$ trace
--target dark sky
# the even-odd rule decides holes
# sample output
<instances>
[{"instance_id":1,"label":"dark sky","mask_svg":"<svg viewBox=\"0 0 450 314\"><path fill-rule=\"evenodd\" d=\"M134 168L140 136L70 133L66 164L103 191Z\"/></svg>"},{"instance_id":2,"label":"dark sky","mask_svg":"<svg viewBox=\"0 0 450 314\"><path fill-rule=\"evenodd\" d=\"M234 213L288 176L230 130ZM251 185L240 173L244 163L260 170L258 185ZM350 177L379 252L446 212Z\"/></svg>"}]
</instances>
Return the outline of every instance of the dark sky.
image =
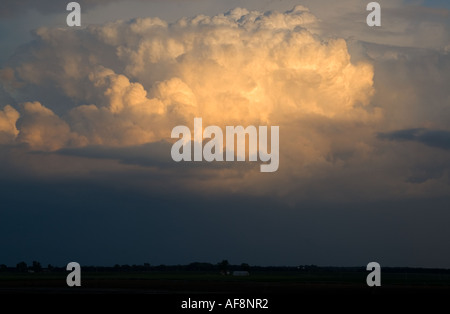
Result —
<instances>
[{"instance_id":1,"label":"dark sky","mask_svg":"<svg viewBox=\"0 0 450 314\"><path fill-rule=\"evenodd\" d=\"M39 260L44 264L64 265L68 261L75 260L83 265L141 264L147 261L153 265L166 264L183 264L195 261L217 262L224 259L237 264L245 262L254 265L294 265L309 264L346 266L363 265L368 261L376 260L382 265L444 267L450 263L450 257L446 252L450 231L447 225L448 217L448 198L439 199L343 204L316 202L302 202L293 207L286 206L267 197L254 198L230 197L212 199L206 196L183 196L176 200L170 195L143 195L124 188L120 190L77 182L31 183L13 185L9 182L1 184L2 202L9 210L1 209L1 232L2 262L12 265L19 261Z\"/></svg>"},{"instance_id":2,"label":"dark sky","mask_svg":"<svg viewBox=\"0 0 450 314\"><path fill-rule=\"evenodd\" d=\"M74 261L83 265L216 263L227 258L231 264L361 266L376 260L383 266L450 267L450 205L450 93L450 14L448 1L382 1L382 28L370 28L365 23L368 12L359 0L329 1L255 0L119 1L105 5L106 1L83 1L82 28L68 28L65 24L66 13L45 0L38 7L29 1L2 1L0 19L0 264L15 265L20 261L59 265ZM171 130L183 124L192 130L194 117L203 117L204 126L280 126L280 168L274 173L260 173L259 162L175 163L171 158Z\"/></svg>"}]
</instances>

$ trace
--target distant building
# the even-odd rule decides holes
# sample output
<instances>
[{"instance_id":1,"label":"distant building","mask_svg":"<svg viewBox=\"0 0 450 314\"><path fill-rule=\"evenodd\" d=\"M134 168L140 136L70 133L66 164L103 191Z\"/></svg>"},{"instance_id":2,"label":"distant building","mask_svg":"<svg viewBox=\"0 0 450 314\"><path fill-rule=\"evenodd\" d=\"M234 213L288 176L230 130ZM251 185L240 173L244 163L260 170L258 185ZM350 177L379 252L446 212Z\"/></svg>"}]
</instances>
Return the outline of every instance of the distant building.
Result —
<instances>
[{"instance_id":1,"label":"distant building","mask_svg":"<svg viewBox=\"0 0 450 314\"><path fill-rule=\"evenodd\" d=\"M248 276L250 275L248 271L234 271L233 274L233 276Z\"/></svg>"}]
</instances>

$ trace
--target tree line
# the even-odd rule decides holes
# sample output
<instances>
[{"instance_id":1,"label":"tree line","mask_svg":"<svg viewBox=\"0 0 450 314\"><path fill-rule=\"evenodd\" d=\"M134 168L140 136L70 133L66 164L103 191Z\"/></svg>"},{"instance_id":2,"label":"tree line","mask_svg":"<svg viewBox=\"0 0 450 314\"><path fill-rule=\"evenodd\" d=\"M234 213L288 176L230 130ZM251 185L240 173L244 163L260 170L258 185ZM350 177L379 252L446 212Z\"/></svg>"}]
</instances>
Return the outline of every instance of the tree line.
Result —
<instances>
[{"instance_id":1,"label":"tree line","mask_svg":"<svg viewBox=\"0 0 450 314\"><path fill-rule=\"evenodd\" d=\"M152 265L149 263L144 263L139 265L133 264L116 264L113 266L95 266L81 265L83 271L92 272L137 272L160 271L194 271L219 272L223 274L227 274L236 271L243 271L256 272L260 271L269 272L277 272L281 271L314 273L315 272L366 272L365 267L322 267L314 265L284 266L262 266L250 265L246 263L236 264L230 264L227 260L223 260L215 264L202 262L195 262L184 265ZM49 264L44 268L39 261L33 261L29 264L21 260L15 267L9 267L4 264L0 264L0 272L38 273L43 272L67 272L66 265L62 266L54 266ZM392 267L383 267L383 273L429 273L450 274L450 269L426 268Z\"/></svg>"},{"instance_id":2,"label":"tree line","mask_svg":"<svg viewBox=\"0 0 450 314\"><path fill-rule=\"evenodd\" d=\"M102 272L131 272L135 271L139 272L152 271L217 271L226 274L230 272L237 271L279 271L286 270L290 271L303 270L312 270L318 267L313 265L289 267L265 266L251 266L247 263L235 264L231 264L225 259L215 264L204 262L195 262L184 265L152 265L149 263L145 263L138 265L121 264L116 264L113 266L82 266L83 271ZM0 272L19 272L23 273L28 272L36 273L43 272L66 272L66 266L54 266L48 263L47 267L43 267L39 261L33 261L29 266L26 262L22 261L16 264L16 267L9 267L4 264L0 264Z\"/></svg>"}]
</instances>

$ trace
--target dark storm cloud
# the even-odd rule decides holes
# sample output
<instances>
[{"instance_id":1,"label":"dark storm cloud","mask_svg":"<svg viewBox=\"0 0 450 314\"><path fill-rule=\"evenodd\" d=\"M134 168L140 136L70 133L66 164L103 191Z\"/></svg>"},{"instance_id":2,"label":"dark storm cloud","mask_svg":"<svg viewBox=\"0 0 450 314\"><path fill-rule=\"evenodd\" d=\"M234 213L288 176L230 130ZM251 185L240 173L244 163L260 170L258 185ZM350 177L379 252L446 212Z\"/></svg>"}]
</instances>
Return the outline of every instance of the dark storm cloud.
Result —
<instances>
[{"instance_id":1,"label":"dark storm cloud","mask_svg":"<svg viewBox=\"0 0 450 314\"><path fill-rule=\"evenodd\" d=\"M159 167L170 167L174 162L169 158L171 146L168 142L161 141L154 143L150 143L142 145L129 147L115 147L93 146L78 148L70 148L59 150L57 154L80 157L99 159L110 159L117 160L124 164L137 165L148 167L156 166Z\"/></svg>"},{"instance_id":2,"label":"dark storm cloud","mask_svg":"<svg viewBox=\"0 0 450 314\"><path fill-rule=\"evenodd\" d=\"M201 168L216 169L229 168L238 168L241 166L246 168L259 166L248 162L243 165L240 163L236 164L224 162L218 162L210 163L205 161L199 162L174 162L171 157L171 150L172 144L162 140L162 141L135 146L121 147L89 146L87 147L62 149L54 153L61 155L97 159L103 159L116 160L125 165L135 165L145 167L156 167L161 169L166 168L168 169L173 168L196 169ZM39 155L43 152L37 152Z\"/></svg>"},{"instance_id":3,"label":"dark storm cloud","mask_svg":"<svg viewBox=\"0 0 450 314\"><path fill-rule=\"evenodd\" d=\"M400 130L392 132L386 133L379 133L378 136L380 139L384 139L392 141L413 141L421 143L431 147L434 147L446 150L450 150L450 132L442 130L431 130L420 128L413 129Z\"/></svg>"},{"instance_id":4,"label":"dark storm cloud","mask_svg":"<svg viewBox=\"0 0 450 314\"><path fill-rule=\"evenodd\" d=\"M206 196L180 195L169 197L151 191L141 192L122 184L118 189L96 183L76 180L51 182L36 181L20 182L16 180L5 181L0 181L0 196L2 203L0 210L0 262L13 266L20 261L38 260L44 265L50 264L64 265L73 260L85 265L141 264L147 261L153 265L190 263L195 261L216 262L225 259L237 264L289 265L310 264L346 266L364 265L374 259L386 266L416 266L424 264L431 267L448 266L450 258L447 248L450 231L447 222L449 218L448 199L360 203L342 206L320 202L304 202L298 205L298 210L293 210L269 197L235 197L210 198Z\"/></svg>"}]
</instances>

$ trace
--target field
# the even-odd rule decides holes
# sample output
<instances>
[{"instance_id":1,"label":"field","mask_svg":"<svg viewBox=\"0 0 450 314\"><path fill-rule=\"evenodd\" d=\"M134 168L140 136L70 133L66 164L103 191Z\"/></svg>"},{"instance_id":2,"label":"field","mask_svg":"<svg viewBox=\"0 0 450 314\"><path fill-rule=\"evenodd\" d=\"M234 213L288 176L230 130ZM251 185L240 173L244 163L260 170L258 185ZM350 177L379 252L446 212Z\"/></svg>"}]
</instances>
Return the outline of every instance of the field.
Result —
<instances>
[{"instance_id":1,"label":"field","mask_svg":"<svg viewBox=\"0 0 450 314\"><path fill-rule=\"evenodd\" d=\"M367 272L360 270L340 269L336 270L319 270L311 272L281 271L258 271L250 272L250 276L238 277L213 272L197 271L180 271L112 272L96 271L82 272L81 287L69 288L66 284L66 277L69 272L59 272L24 273L8 272L0 273L0 293L88 293L163 294L252 294L256 295L277 294L293 294L297 293L312 294L318 293L359 294L411 294L428 292L450 294L450 275L449 271L435 272L403 270L399 271L392 270L388 272L382 273L382 286L369 288L366 283Z\"/></svg>"}]
</instances>

